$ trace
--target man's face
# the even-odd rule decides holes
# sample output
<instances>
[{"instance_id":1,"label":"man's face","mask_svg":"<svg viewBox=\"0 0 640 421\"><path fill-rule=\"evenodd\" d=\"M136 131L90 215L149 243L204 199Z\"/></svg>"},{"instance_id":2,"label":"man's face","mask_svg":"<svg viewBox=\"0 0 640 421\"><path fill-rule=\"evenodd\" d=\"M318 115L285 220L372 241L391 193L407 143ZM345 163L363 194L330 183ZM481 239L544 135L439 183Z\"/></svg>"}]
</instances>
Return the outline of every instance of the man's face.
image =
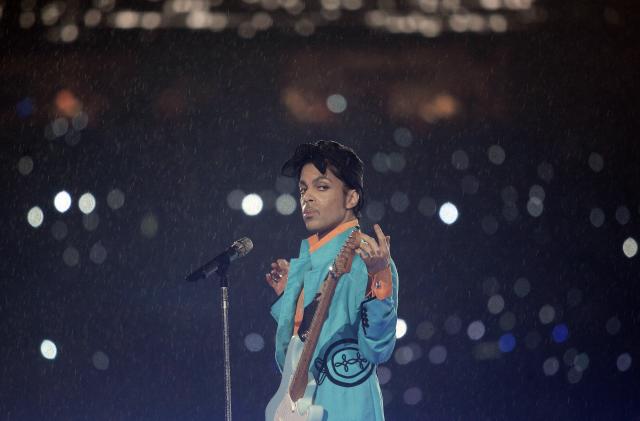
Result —
<instances>
[{"instance_id":1,"label":"man's face","mask_svg":"<svg viewBox=\"0 0 640 421\"><path fill-rule=\"evenodd\" d=\"M357 204L358 196L354 189L345 193L346 188L343 182L335 176L329 167L324 175L312 163L308 163L302 168L299 181L300 201L303 215L303 219L307 229L312 232L317 233L321 236L327 233L342 223L354 218L352 208Z\"/></svg>"}]
</instances>

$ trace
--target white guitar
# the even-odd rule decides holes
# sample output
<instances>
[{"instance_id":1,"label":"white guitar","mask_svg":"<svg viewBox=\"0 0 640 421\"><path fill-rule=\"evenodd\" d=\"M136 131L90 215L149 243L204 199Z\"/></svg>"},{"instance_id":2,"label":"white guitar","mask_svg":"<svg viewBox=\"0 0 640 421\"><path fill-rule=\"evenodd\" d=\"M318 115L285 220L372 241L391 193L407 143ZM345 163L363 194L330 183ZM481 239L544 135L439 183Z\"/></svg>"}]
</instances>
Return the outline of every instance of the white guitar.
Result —
<instances>
[{"instance_id":1,"label":"white guitar","mask_svg":"<svg viewBox=\"0 0 640 421\"><path fill-rule=\"evenodd\" d=\"M350 235L340 251L320 289L317 306L308 331L303 334L305 341L301 341L297 334L293 336L288 347L281 382L276 393L267 406L265 413L265 421L321 421L323 417L323 407L313 404L313 397L315 393L316 385L314 378L309 375L309 367L339 279L345 273L350 271L356 248L360 242L360 231L354 231Z\"/></svg>"}]
</instances>

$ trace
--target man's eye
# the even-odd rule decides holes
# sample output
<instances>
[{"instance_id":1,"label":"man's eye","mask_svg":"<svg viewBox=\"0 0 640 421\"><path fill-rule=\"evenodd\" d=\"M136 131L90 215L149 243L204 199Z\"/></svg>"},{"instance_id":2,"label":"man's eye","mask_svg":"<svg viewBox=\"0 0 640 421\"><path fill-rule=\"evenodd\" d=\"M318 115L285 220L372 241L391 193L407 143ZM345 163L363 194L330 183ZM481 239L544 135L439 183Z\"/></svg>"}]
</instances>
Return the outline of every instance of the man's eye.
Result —
<instances>
[{"instance_id":1,"label":"man's eye","mask_svg":"<svg viewBox=\"0 0 640 421\"><path fill-rule=\"evenodd\" d=\"M318 189L322 191L323 190L329 189L328 188L328 186L327 186L322 185L318 186Z\"/></svg>"}]
</instances>

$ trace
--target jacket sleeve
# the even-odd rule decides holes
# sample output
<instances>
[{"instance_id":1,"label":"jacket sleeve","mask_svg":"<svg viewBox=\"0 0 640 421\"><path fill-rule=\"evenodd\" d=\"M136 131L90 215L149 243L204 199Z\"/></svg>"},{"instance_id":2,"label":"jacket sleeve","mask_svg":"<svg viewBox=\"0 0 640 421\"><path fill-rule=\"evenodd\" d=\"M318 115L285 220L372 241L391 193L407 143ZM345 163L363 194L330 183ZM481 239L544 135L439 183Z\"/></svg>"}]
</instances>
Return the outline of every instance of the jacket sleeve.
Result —
<instances>
[{"instance_id":1,"label":"jacket sleeve","mask_svg":"<svg viewBox=\"0 0 640 421\"><path fill-rule=\"evenodd\" d=\"M357 324L358 334L358 346L364 357L369 361L375 364L383 363L391 357L395 345L398 302L398 289L399 283L397 271L394 262L391 260L391 270L393 286L391 295L385 299L370 298L366 297L368 281L366 267L359 257L361 264L353 265L352 276L352 287L350 291L350 313L354 315L354 320Z\"/></svg>"}]
</instances>

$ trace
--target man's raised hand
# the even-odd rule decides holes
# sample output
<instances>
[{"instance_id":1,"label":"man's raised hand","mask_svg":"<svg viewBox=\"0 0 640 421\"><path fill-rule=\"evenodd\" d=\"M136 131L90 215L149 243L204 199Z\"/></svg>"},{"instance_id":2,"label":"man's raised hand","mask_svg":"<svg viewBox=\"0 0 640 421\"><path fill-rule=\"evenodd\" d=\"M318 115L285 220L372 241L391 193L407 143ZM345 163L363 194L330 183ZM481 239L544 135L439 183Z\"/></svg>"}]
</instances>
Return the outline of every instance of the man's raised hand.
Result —
<instances>
[{"instance_id":1,"label":"man's raised hand","mask_svg":"<svg viewBox=\"0 0 640 421\"><path fill-rule=\"evenodd\" d=\"M286 285L288 279L289 263L286 259L277 259L275 262L271 263L271 268L270 272L265 275L265 279L268 284L273 288L277 295L282 294Z\"/></svg>"}]
</instances>

